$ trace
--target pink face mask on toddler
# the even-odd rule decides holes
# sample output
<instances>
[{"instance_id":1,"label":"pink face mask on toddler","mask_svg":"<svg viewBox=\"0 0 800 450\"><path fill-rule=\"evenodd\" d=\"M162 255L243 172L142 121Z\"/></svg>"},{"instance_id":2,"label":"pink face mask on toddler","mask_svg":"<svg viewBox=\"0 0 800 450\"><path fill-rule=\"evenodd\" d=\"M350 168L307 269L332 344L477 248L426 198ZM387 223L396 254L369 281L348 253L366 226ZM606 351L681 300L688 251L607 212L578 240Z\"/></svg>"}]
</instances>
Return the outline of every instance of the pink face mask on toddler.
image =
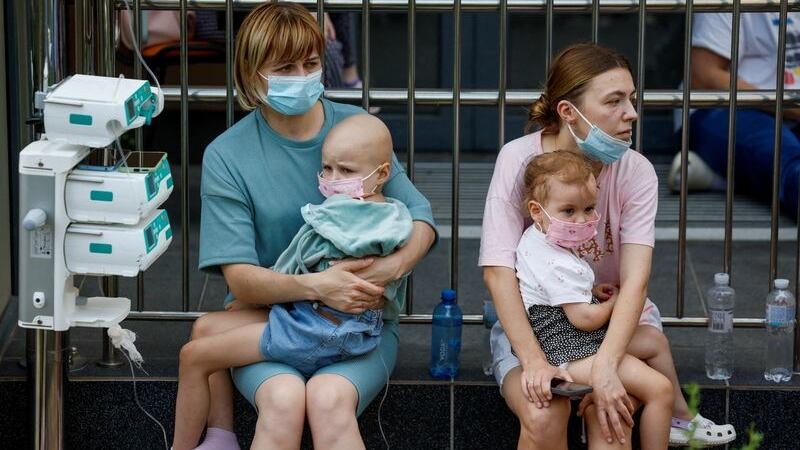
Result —
<instances>
[{"instance_id":1,"label":"pink face mask on toddler","mask_svg":"<svg viewBox=\"0 0 800 450\"><path fill-rule=\"evenodd\" d=\"M550 215L540 204L539 206L550 221L546 236L547 241L559 246L570 249L575 249L594 237L597 233L597 228L600 218L599 214L595 210L596 219L581 223L577 223L565 221L551 217Z\"/></svg>"},{"instance_id":2,"label":"pink face mask on toddler","mask_svg":"<svg viewBox=\"0 0 800 450\"><path fill-rule=\"evenodd\" d=\"M324 179L321 172L318 175L319 189L323 196L327 198L336 194L343 194L355 199L362 199L374 194L378 186L376 184L370 192L365 192L364 187L364 182L378 171L382 167L387 163L380 165L368 175L363 178L350 178L332 181Z\"/></svg>"}]
</instances>

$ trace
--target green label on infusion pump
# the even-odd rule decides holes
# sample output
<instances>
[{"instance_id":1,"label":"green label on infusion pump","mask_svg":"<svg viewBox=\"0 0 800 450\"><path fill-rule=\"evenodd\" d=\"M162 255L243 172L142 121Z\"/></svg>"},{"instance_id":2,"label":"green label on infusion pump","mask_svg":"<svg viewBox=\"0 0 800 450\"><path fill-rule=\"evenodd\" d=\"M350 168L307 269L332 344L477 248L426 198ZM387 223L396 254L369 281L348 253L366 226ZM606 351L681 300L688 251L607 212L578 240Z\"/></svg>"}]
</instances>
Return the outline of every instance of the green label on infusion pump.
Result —
<instances>
[{"instance_id":1,"label":"green label on infusion pump","mask_svg":"<svg viewBox=\"0 0 800 450\"><path fill-rule=\"evenodd\" d=\"M144 103L150 100L150 97L153 95L148 81L145 81L139 89L124 102L127 124L129 125L138 117Z\"/></svg>"},{"instance_id":2,"label":"green label on infusion pump","mask_svg":"<svg viewBox=\"0 0 800 450\"><path fill-rule=\"evenodd\" d=\"M90 193L90 199L94 201L100 201L109 202L113 201L113 192L108 191L104 191L92 190Z\"/></svg>"},{"instance_id":3,"label":"green label on infusion pump","mask_svg":"<svg viewBox=\"0 0 800 450\"><path fill-rule=\"evenodd\" d=\"M166 211L162 210L160 214L144 229L144 236L146 252L149 253L157 246L159 236L162 230L167 229L167 233L171 234L169 219Z\"/></svg>"},{"instance_id":4,"label":"green label on infusion pump","mask_svg":"<svg viewBox=\"0 0 800 450\"><path fill-rule=\"evenodd\" d=\"M167 179L167 188L171 187L173 183L169 164L165 155L156 166L149 172L145 178L145 187L148 201L157 195L162 180Z\"/></svg>"},{"instance_id":5,"label":"green label on infusion pump","mask_svg":"<svg viewBox=\"0 0 800 450\"><path fill-rule=\"evenodd\" d=\"M69 123L72 124L78 125L91 126L93 122L91 115L77 114L74 113L69 115Z\"/></svg>"},{"instance_id":6,"label":"green label on infusion pump","mask_svg":"<svg viewBox=\"0 0 800 450\"><path fill-rule=\"evenodd\" d=\"M112 254L112 245L103 243L90 243L89 249L90 253L108 254Z\"/></svg>"}]
</instances>

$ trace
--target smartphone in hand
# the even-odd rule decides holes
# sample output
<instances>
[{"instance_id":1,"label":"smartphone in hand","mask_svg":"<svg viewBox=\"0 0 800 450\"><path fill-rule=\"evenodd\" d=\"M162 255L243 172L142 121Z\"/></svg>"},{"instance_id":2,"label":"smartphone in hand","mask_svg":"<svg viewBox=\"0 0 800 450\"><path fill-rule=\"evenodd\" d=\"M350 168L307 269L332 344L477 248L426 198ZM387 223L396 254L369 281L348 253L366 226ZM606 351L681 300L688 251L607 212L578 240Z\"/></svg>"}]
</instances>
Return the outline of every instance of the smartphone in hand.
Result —
<instances>
[{"instance_id":1,"label":"smartphone in hand","mask_svg":"<svg viewBox=\"0 0 800 450\"><path fill-rule=\"evenodd\" d=\"M551 392L555 395L563 396L572 399L579 399L593 391L592 387L584 384L576 383L554 378L551 382Z\"/></svg>"}]
</instances>

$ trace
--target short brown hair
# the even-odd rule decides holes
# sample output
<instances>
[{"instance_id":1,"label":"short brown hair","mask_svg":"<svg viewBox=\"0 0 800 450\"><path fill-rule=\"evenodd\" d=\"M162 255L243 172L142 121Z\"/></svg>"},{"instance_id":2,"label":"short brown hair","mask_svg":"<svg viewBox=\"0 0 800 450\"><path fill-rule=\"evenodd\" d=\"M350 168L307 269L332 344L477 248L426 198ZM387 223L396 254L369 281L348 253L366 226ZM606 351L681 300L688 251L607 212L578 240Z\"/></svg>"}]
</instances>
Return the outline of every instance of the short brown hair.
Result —
<instances>
[{"instance_id":1,"label":"short brown hair","mask_svg":"<svg viewBox=\"0 0 800 450\"><path fill-rule=\"evenodd\" d=\"M238 102L246 110L252 110L263 104L262 95L257 88L264 83L256 72L267 62L296 61L307 57L315 51L323 58L325 41L317 23L308 11L302 6L292 3L269 2L259 6L249 13L243 22L236 37L234 77Z\"/></svg>"},{"instance_id":2,"label":"short brown hair","mask_svg":"<svg viewBox=\"0 0 800 450\"><path fill-rule=\"evenodd\" d=\"M525 193L523 209L527 211L527 203L532 200L542 205L546 203L549 193L549 185L548 180L553 177L566 184L585 184L591 181L594 177L591 165L583 155L565 150L557 150L533 158L528 164L524 173Z\"/></svg>"},{"instance_id":3,"label":"short brown hair","mask_svg":"<svg viewBox=\"0 0 800 450\"><path fill-rule=\"evenodd\" d=\"M541 95L533 104L530 109L526 131L530 131L536 124L549 134L557 132L561 124L561 120L555 108L561 100L567 100L574 104L578 102L580 97L585 91L588 84L594 77L613 69L622 68L632 73L630 64L622 54L603 46L592 43L581 43L568 47L558 54L550 66L545 87Z\"/></svg>"}]
</instances>

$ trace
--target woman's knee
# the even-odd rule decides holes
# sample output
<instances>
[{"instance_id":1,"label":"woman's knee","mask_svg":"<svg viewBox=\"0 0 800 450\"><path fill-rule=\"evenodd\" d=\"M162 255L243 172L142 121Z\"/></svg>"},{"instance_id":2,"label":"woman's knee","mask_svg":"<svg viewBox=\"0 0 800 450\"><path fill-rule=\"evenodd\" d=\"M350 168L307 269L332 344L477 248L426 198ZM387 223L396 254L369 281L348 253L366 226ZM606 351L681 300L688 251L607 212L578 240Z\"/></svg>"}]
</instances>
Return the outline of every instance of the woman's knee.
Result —
<instances>
[{"instance_id":1,"label":"woman's knee","mask_svg":"<svg viewBox=\"0 0 800 450\"><path fill-rule=\"evenodd\" d=\"M339 376L326 374L311 378L306 385L306 405L309 422L321 421L333 424L332 422L355 420L355 415L358 402L358 394L354 386L346 378Z\"/></svg>"},{"instance_id":2,"label":"woman's knee","mask_svg":"<svg viewBox=\"0 0 800 450\"><path fill-rule=\"evenodd\" d=\"M259 413L259 420L270 422L278 421L285 425L297 422L302 429L306 411L305 385L303 381L296 376L288 374L274 376L262 384L255 393L255 403Z\"/></svg>"},{"instance_id":3,"label":"woman's knee","mask_svg":"<svg viewBox=\"0 0 800 450\"><path fill-rule=\"evenodd\" d=\"M556 399L551 402L549 407L545 408L537 408L533 403L529 403L515 412L520 422L521 432L524 435L532 442L538 443L539 442L544 443L557 441L564 438L566 434L570 411L570 403L565 399Z\"/></svg>"}]
</instances>

